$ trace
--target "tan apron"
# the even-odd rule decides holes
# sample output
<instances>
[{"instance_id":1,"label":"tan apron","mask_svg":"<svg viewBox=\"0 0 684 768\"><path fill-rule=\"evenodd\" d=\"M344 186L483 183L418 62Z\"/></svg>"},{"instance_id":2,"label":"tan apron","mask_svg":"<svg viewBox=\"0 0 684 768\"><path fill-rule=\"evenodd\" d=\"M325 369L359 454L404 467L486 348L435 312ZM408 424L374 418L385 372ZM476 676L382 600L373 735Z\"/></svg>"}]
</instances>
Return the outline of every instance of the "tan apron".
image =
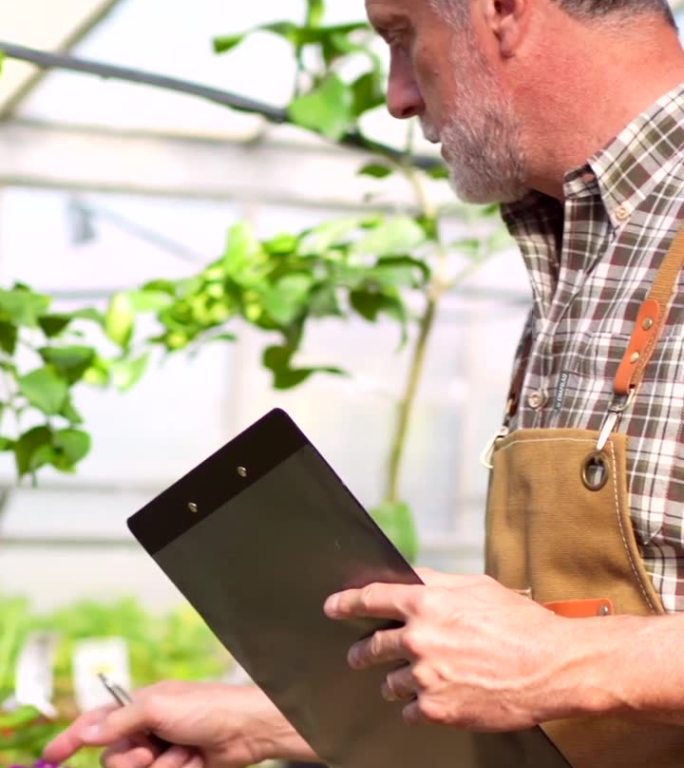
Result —
<instances>
[{"instance_id":1,"label":"tan apron","mask_svg":"<svg viewBox=\"0 0 684 768\"><path fill-rule=\"evenodd\" d=\"M644 567L631 522L626 473L627 436L613 433L621 412L630 405L662 329L684 260L684 234L681 230L665 258L652 289L637 318L635 330L614 382L614 397L601 432L576 429L523 429L507 434L506 422L515 412L524 374L524 364L513 385L505 424L490 453L492 469L487 512L486 572L509 588L529 592L533 598L561 615L583 617L619 613L641 615L664 614L663 605ZM606 718L580 718L546 723L543 728L575 768L682 768L684 764L684 727Z\"/></svg>"}]
</instances>

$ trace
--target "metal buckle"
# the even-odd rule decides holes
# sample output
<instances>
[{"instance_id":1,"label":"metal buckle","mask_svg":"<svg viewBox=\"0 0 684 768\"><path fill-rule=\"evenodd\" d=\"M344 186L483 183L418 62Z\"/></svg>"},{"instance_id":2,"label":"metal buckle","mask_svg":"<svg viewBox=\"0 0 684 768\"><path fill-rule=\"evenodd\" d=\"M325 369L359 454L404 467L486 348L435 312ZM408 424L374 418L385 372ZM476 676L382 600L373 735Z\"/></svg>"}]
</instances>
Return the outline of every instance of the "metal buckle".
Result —
<instances>
[{"instance_id":1,"label":"metal buckle","mask_svg":"<svg viewBox=\"0 0 684 768\"><path fill-rule=\"evenodd\" d=\"M497 442L505 437L509 434L510 430L508 426L504 424L500 428L496 434L488 441L480 455L480 461L485 468L492 470L493 468L493 457L496 445Z\"/></svg>"},{"instance_id":2,"label":"metal buckle","mask_svg":"<svg viewBox=\"0 0 684 768\"><path fill-rule=\"evenodd\" d=\"M604 448L609 438L616 426L622 413L631 405L635 395L636 389L632 388L627 397L621 397L619 400L615 399L611 402L597 441L596 450L599 454Z\"/></svg>"}]
</instances>

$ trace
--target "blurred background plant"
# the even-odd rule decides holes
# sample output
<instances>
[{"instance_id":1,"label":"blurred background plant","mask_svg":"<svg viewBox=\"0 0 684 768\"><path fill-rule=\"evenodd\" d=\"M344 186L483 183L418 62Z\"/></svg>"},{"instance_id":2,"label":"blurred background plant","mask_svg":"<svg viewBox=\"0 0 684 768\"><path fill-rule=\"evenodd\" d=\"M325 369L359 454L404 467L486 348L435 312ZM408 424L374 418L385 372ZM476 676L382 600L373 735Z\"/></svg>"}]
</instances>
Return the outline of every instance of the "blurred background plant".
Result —
<instances>
[{"instance_id":1,"label":"blurred background plant","mask_svg":"<svg viewBox=\"0 0 684 768\"><path fill-rule=\"evenodd\" d=\"M223 54L233 51L254 33L267 33L287 42L297 63L291 101L283 110L235 98L238 109L261 114L271 121L286 122L368 155L357 172L380 180L400 176L413 191L414 202L408 210L389 212L369 198L367 215L330 221L315 227L259 241L247 222L231 228L223 255L192 277L174 281L161 277L113 296L105 313L91 308L55 315L49 314L49 299L21 285L0 295L0 362L6 393L0 406L14 415L13 425L3 420L0 449L14 452L18 474L34 476L44 465L71 473L88 453L91 438L76 408L72 393L81 384L130 388L143 377L154 352L195 354L208 344L232 342L245 324L262 331L266 338L261 364L270 371L276 390L298 387L315 374L348 375L334 358L314 365L299 365L297 358L310 326L330 318L346 321L355 316L369 323L390 319L397 324L397 349L410 360L388 443L383 494L370 511L410 561L417 557L418 541L412 512L401 491L405 451L430 339L442 297L456 288L489 257L510 244L496 216L497 206L479 207L451 204L446 211L430 200L429 184L449 177L439 159L416 154L416 122L408 122L403 150L380 144L365 133L363 118L384 103L386 72L374 36L365 22L325 25L325 0L307 0L304 21L283 20L214 39L215 52ZM446 213L459 221L466 235L446 243L440 222ZM102 333L94 346L78 343L81 323L97 324ZM38 364L20 365L29 351L38 356Z\"/></svg>"},{"instance_id":2,"label":"blurred background plant","mask_svg":"<svg viewBox=\"0 0 684 768\"><path fill-rule=\"evenodd\" d=\"M57 719L49 719L32 706L21 706L4 712L0 708L0 765L7 766L14 763L30 765L40 758L42 747L78 714L74 693L72 664L75 648L80 641L111 637L122 638L127 644L130 656L131 676L137 688L165 679L190 680L214 680L224 678L233 669L230 657L194 611L185 606L162 617L145 611L133 597L111 604L89 601L76 603L51 613L36 614L24 598L0 598L0 615L2 619L2 632L0 636L0 704L11 699L15 689L15 671L21 650L32 633L46 631L56 634L58 644L54 672L54 703L59 713ZM70 768L94 768L99 765L98 750L85 750L69 761Z\"/></svg>"}]
</instances>

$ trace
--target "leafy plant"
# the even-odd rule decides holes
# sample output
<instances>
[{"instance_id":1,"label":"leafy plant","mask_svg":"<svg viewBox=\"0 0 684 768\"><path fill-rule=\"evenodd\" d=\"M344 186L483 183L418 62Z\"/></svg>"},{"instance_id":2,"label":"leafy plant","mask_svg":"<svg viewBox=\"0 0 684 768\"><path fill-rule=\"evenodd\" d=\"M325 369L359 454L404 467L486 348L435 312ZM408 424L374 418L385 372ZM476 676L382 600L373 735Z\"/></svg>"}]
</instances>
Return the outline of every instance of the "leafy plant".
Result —
<instances>
[{"instance_id":1,"label":"leafy plant","mask_svg":"<svg viewBox=\"0 0 684 768\"><path fill-rule=\"evenodd\" d=\"M14 412L15 429L0 421L0 451L13 451L19 475L33 475L45 465L70 472L88 452L90 438L74 405L73 391L83 383L127 389L143 376L155 353L195 352L207 344L233 341L245 323L264 332L263 366L271 372L276 390L300 386L315 374L346 375L335 359L303 364L300 353L312 322L359 317L370 323L388 320L397 324L399 347L411 358L389 445L385 489L373 513L411 560L417 555L417 541L412 514L400 491L404 454L428 346L441 301L506 241L494 219L496 207L476 208L454 204L445 212L430 201L430 184L449 175L438 160L415 155L414 124L409 125L404 148L396 149L379 144L364 132L364 116L384 102L384 63L373 47L373 35L364 21L338 25L325 24L325 0L307 0L303 23L286 20L214 39L216 52L229 53L255 32L271 34L289 43L297 66L290 104L278 117L333 141L368 151L358 172L381 182L388 178L402 179L414 191L415 203L409 210L386 212L369 204L369 215L332 221L314 228L260 241L246 222L232 227L224 254L195 275L184 280L157 279L113 297L105 313L87 310L50 315L50 300L21 285L0 294L0 374L7 392L0 408ZM455 243L446 243L442 234L444 215L469 232ZM94 346L83 344L81 324L89 322L96 332ZM151 334L143 332L152 317L157 329ZM33 355L32 365L24 364L23 350Z\"/></svg>"},{"instance_id":2,"label":"leafy plant","mask_svg":"<svg viewBox=\"0 0 684 768\"><path fill-rule=\"evenodd\" d=\"M75 644L80 640L111 636L124 637L129 647L132 677L136 689L161 679L200 680L218 679L227 673L232 665L230 657L196 613L187 606L162 617L149 614L133 599L122 600L110 605L92 602L81 602L45 615L35 615L26 600L0 597L0 614L3 618L3 631L0 637L0 706L14 691L14 676L18 655L30 632L41 630L57 632L60 638L55 666L55 701L59 714L55 721L48 720L32 707L25 706L11 712L0 711L0 766L15 762L29 763L39 758L45 743L68 725L76 713L73 695L71 662ZM86 750L69 761L70 768L95 768L99 763L96 750Z\"/></svg>"}]
</instances>

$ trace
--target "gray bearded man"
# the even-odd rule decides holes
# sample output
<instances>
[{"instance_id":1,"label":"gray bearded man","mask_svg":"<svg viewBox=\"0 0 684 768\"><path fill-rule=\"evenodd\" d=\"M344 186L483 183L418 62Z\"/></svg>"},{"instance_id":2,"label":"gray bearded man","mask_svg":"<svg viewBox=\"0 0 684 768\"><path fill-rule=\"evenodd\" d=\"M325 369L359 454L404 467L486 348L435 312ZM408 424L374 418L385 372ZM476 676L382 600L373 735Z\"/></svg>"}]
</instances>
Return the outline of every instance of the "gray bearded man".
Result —
<instances>
[{"instance_id":1,"label":"gray bearded man","mask_svg":"<svg viewBox=\"0 0 684 768\"><path fill-rule=\"evenodd\" d=\"M401 628L380 632L349 650L350 666L359 669L386 662L405 662L387 676L382 692L386 699L405 701L405 720L482 731L508 731L540 724L578 768L673 768L684 765L684 578L684 237L678 237L684 215L684 57L672 16L664 0L366 0L369 19L391 48L388 106L395 118L419 117L428 138L440 143L458 195L467 201L502 201L505 221L517 241L531 275L534 303L518 352L504 424L491 452L492 473L487 513L486 576L467 577L421 572L427 586L375 585L329 597L324 609L330 618L379 617L400 620ZM314 761L315 755L258 688L199 684L161 683L138 692L130 707L84 714L46 749L46 758L61 762L85 744L107 747L103 762L109 768L240 768L272 757ZM142 735L153 732L176 745L158 756Z\"/></svg>"}]
</instances>

